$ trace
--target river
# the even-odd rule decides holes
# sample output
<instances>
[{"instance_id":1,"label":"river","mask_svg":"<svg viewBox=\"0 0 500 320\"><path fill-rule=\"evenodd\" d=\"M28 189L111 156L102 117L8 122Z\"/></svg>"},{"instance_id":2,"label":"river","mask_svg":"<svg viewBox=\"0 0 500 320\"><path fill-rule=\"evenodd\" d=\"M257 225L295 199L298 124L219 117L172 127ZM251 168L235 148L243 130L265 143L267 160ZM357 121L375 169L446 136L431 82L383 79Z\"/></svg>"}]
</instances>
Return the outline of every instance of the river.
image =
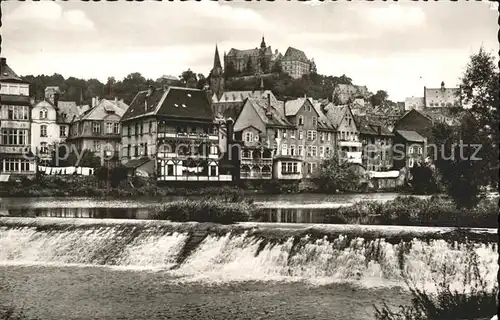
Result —
<instances>
[{"instance_id":1,"label":"river","mask_svg":"<svg viewBox=\"0 0 500 320\"><path fill-rule=\"evenodd\" d=\"M395 198L397 194L364 194L360 195L306 195L254 196L257 203L273 210L312 210L309 218L291 213L287 222L283 215L273 223L244 223L234 226L217 226L193 223L176 223L148 220L147 212L153 207L176 198L127 200L5 198L1 200L3 211L0 221L0 305L24 309L28 315L44 319L318 319L373 319L373 304L379 304L384 300L393 306L408 303L410 297L402 278L411 279L420 288L433 292L435 281L446 275L452 287L467 290L462 281L469 273L470 261L476 259L479 272L490 288L495 282L498 269L495 229L470 230L469 239L476 239L471 235L486 235L470 242L462 234L454 235L452 228L384 226L335 225L321 224L321 210L366 199L385 201Z\"/></svg>"},{"instance_id":2,"label":"river","mask_svg":"<svg viewBox=\"0 0 500 320\"><path fill-rule=\"evenodd\" d=\"M87 218L139 219L149 219L152 208L160 206L166 202L187 198L184 197L148 198L126 199L111 199L79 198L72 197L68 198L0 198L0 216L64 217ZM247 196L253 199L260 206L266 208L267 215L262 216L265 222L316 223L328 223L328 215L329 209L352 204L357 201L370 200L382 202L392 200L400 194L394 193L363 193L361 194L338 194L334 195L320 194L301 194L269 195L256 194ZM200 197L189 197L195 199Z\"/></svg>"}]
</instances>

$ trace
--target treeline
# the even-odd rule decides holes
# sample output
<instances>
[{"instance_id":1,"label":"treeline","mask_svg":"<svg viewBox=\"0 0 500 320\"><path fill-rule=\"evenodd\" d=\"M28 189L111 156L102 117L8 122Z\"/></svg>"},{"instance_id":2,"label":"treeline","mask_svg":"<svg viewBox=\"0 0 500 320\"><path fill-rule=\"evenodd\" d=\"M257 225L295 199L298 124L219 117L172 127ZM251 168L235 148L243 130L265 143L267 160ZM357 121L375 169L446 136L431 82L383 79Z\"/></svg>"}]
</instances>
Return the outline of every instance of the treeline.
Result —
<instances>
[{"instance_id":1,"label":"treeline","mask_svg":"<svg viewBox=\"0 0 500 320\"><path fill-rule=\"evenodd\" d=\"M140 73L131 73L121 80L117 80L113 77L109 77L106 83L102 83L99 79L88 79L88 80L71 77L65 79L61 74L45 75L40 75L36 76L32 75L22 76L23 80L27 81L31 84L30 89L30 96L41 101L44 97L44 91L47 86L59 86L62 92L61 96L61 100L66 101L75 101L78 105L90 104L93 97L98 96L102 98L115 99L113 98L123 99L125 103L129 104L137 93L138 91L145 90L151 85L158 87L165 85L203 87L206 81L205 77L201 74L196 74L190 70L186 70L176 80L171 77L163 77L155 80L146 78Z\"/></svg>"}]
</instances>

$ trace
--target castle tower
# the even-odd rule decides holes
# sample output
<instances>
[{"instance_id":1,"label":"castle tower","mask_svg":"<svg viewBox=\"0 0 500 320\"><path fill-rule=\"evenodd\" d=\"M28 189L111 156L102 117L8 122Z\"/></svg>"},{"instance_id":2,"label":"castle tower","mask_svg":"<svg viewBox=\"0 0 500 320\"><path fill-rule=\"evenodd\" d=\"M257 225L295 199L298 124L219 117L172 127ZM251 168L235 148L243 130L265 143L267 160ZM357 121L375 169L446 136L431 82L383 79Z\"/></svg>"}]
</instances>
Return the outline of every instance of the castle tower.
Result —
<instances>
[{"instance_id":1,"label":"castle tower","mask_svg":"<svg viewBox=\"0 0 500 320\"><path fill-rule=\"evenodd\" d=\"M219 99L223 92L224 88L224 79L223 70L220 59L217 44L215 50L213 69L212 67L212 69L209 76L210 78L210 90L217 95L217 99L218 97Z\"/></svg>"},{"instance_id":2,"label":"castle tower","mask_svg":"<svg viewBox=\"0 0 500 320\"><path fill-rule=\"evenodd\" d=\"M264 37L263 35L260 47L261 49L265 49L266 48L266 44L264 38Z\"/></svg>"}]
</instances>

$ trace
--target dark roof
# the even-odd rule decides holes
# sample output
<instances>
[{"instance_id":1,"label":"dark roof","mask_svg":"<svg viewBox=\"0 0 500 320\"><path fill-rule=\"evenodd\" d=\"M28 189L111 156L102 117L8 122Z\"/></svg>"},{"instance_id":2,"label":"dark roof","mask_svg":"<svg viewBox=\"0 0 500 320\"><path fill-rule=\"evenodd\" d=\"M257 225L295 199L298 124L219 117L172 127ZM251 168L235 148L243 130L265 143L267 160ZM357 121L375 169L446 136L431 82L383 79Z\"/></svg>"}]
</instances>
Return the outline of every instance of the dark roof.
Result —
<instances>
[{"instance_id":1,"label":"dark roof","mask_svg":"<svg viewBox=\"0 0 500 320\"><path fill-rule=\"evenodd\" d=\"M13 82L24 83L28 83L28 82L21 79L10 67L6 62L5 58L1 58L0 63L0 82ZM2 63L6 63L2 65L1 66Z\"/></svg>"},{"instance_id":2,"label":"dark roof","mask_svg":"<svg viewBox=\"0 0 500 320\"><path fill-rule=\"evenodd\" d=\"M364 117L355 116L355 119L358 124L359 128L358 128L360 133L363 134L367 135L388 136L393 136L393 133L385 126L378 123L375 123L368 120Z\"/></svg>"},{"instance_id":3,"label":"dark roof","mask_svg":"<svg viewBox=\"0 0 500 320\"><path fill-rule=\"evenodd\" d=\"M142 158L130 160L124 164L124 167L132 169L135 169L148 162L148 161L152 161L150 158L146 157L142 157Z\"/></svg>"},{"instance_id":4,"label":"dark roof","mask_svg":"<svg viewBox=\"0 0 500 320\"><path fill-rule=\"evenodd\" d=\"M147 91L142 91L138 93L121 119L124 120L147 115L154 115L169 116L179 118L203 119L212 121L213 117L210 102L205 91L196 89L176 87L168 87L168 89L155 89L149 97Z\"/></svg>"},{"instance_id":5,"label":"dark roof","mask_svg":"<svg viewBox=\"0 0 500 320\"><path fill-rule=\"evenodd\" d=\"M424 142L425 140L425 138L421 136L421 135L414 131L398 130L396 130L396 133L400 135L402 138L410 142Z\"/></svg>"},{"instance_id":6,"label":"dark roof","mask_svg":"<svg viewBox=\"0 0 500 320\"><path fill-rule=\"evenodd\" d=\"M283 112L283 102L279 101L275 101L271 100L271 107L272 108L268 109L268 103L267 99L248 98L247 101L252 105L259 116L265 125L269 126L290 127L294 126L287 120L285 115ZM266 115L269 110L271 112L271 116Z\"/></svg>"},{"instance_id":7,"label":"dark roof","mask_svg":"<svg viewBox=\"0 0 500 320\"><path fill-rule=\"evenodd\" d=\"M304 62L309 62L304 52L298 49L291 47L289 47L286 52L284 56L283 55L283 60L298 60Z\"/></svg>"},{"instance_id":8,"label":"dark roof","mask_svg":"<svg viewBox=\"0 0 500 320\"><path fill-rule=\"evenodd\" d=\"M179 117L188 118L192 118L212 120L213 117L209 100L206 91L184 88L178 88L170 87L157 113L158 115Z\"/></svg>"},{"instance_id":9,"label":"dark roof","mask_svg":"<svg viewBox=\"0 0 500 320\"><path fill-rule=\"evenodd\" d=\"M253 49L239 50L240 49L231 48L229 52L225 55L228 57L238 57L255 56L259 56L261 51L260 50L262 49L257 48ZM265 50L264 55L271 55L273 54L270 46L268 46Z\"/></svg>"},{"instance_id":10,"label":"dark roof","mask_svg":"<svg viewBox=\"0 0 500 320\"><path fill-rule=\"evenodd\" d=\"M3 94L1 95L0 96L0 103L4 104L21 105L31 105L31 101L30 97L26 96L14 95L7 95Z\"/></svg>"},{"instance_id":11,"label":"dark roof","mask_svg":"<svg viewBox=\"0 0 500 320\"><path fill-rule=\"evenodd\" d=\"M214 62L213 67L216 68L222 68L219 54L217 44L215 50Z\"/></svg>"}]
</instances>

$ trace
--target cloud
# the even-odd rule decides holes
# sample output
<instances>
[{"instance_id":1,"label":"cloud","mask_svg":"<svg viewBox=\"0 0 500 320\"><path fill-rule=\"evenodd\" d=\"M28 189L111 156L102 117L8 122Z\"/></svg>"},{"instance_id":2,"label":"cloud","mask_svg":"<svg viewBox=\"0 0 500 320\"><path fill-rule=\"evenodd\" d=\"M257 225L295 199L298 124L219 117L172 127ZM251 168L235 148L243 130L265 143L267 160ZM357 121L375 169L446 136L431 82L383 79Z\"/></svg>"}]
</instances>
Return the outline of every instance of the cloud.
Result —
<instances>
[{"instance_id":1,"label":"cloud","mask_svg":"<svg viewBox=\"0 0 500 320\"><path fill-rule=\"evenodd\" d=\"M395 30L410 26L410 27L422 25L426 21L426 16L423 10L419 7L414 7L397 4L391 4L387 6L376 8L365 8L365 10L360 10L361 15L365 17L367 21L381 27L386 27L395 28Z\"/></svg>"},{"instance_id":2,"label":"cloud","mask_svg":"<svg viewBox=\"0 0 500 320\"><path fill-rule=\"evenodd\" d=\"M39 25L43 25L48 28L57 30L66 29L69 27L88 30L94 28L94 23L88 19L83 11L79 10L72 10L64 11L60 4L53 2L44 1L42 2L23 3L17 7L9 14L5 16L5 21L14 22L31 23Z\"/></svg>"}]
</instances>

